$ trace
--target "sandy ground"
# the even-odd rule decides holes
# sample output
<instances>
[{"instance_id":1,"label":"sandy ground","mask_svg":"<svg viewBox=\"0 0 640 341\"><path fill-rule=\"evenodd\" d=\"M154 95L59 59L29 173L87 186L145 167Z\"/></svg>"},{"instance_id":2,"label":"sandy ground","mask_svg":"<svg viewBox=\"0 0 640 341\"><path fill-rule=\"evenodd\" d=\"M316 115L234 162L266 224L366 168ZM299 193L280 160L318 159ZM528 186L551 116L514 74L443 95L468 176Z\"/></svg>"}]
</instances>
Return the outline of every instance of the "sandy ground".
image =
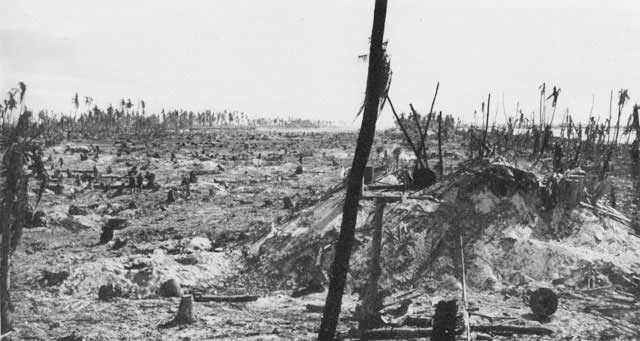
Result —
<instances>
[{"instance_id":1,"label":"sandy ground","mask_svg":"<svg viewBox=\"0 0 640 341\"><path fill-rule=\"evenodd\" d=\"M64 192L59 196L48 190L39 208L48 216L48 227L27 230L14 260L12 280L16 340L53 340L74 334L87 340L200 340L223 339L272 340L307 340L315 338L321 314L307 311L307 304L324 304L325 293L317 293L299 298L290 297L296 283L287 280L264 278L248 270L246 254L248 245L319 200L322 195L341 182L345 167L350 166L355 138L354 133L321 133L311 134L249 131L167 139L146 145L140 141L131 141L138 150L119 153L114 141L66 141L65 144L80 146L99 145L102 153L98 159L81 161L78 154L64 153L64 144L45 151L57 165L60 157L65 161L60 170L91 170L94 166L103 174L109 165L115 174L123 175L133 166L155 173L160 189L137 192L88 188L88 182L77 184L73 178L63 177ZM637 333L637 316L632 313L640 306L636 297L622 296L614 288L589 291L560 290L561 302L559 310L545 326L557 332L553 336L533 339L552 340L632 339ZM498 294L476 291L469 293L471 307L476 307L472 322L480 324L507 322L516 325L538 325L521 299L525 288L511 288ZM260 295L258 301L246 303L194 303L198 320L195 324L165 329L157 328L175 315L180 299L159 297L156 290L165 281L172 278L181 282L184 293L202 293L210 295ZM115 238L127 242L122 248L114 247L114 242L98 245L102 225L111 217L127 218L127 227L115 232ZM412 315L431 316L435 302L452 294L430 292L417 297L411 305ZM175 203L166 203L168 189L180 187L181 179L193 170L199 171L198 181L190 186L190 196L179 195ZM346 294L339 331L345 332L357 325L350 318L359 296ZM123 295L106 302L98 299L98 287L114 282L123 288ZM42 270L69 272L69 277L62 283L50 285L42 281ZM68 215L70 205L86 207L86 215ZM295 174L301 152L304 156L302 174ZM390 148L397 142L382 138L377 142ZM292 198L293 208L285 208L284 198ZM445 169L457 161L448 157Z\"/></svg>"}]
</instances>

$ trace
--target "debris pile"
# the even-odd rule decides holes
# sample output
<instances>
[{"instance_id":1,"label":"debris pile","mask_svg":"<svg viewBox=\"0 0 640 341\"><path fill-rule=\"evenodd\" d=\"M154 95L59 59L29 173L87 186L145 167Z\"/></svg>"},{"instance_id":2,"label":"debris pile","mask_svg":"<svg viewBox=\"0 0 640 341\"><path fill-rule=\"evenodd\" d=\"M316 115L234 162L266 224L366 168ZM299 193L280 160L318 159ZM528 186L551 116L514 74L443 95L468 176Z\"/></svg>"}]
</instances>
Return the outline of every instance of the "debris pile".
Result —
<instances>
[{"instance_id":1,"label":"debris pile","mask_svg":"<svg viewBox=\"0 0 640 341\"><path fill-rule=\"evenodd\" d=\"M556 174L544 177L501 161L474 160L460 164L459 169L429 188L409 193L385 192L365 193L369 196L400 196L403 200L389 205L384 215L381 263L383 271L380 283L383 288L422 285L430 289L441 288L459 274L459 236L463 241L468 285L479 290L497 290L538 282L581 288L593 285L619 284L635 293L640 287L640 238L633 233L624 215L603 203L589 186L589 181L580 170L568 171L564 176ZM324 277L333 259L333 243L339 231L344 194L335 194L328 199L302 211L287 223L275 227L265 236L253 244L249 252L264 273L294 280L297 285L306 285L314 277ZM355 247L351 260L350 278L352 287L360 286L366 280L374 205L361 199ZM459 290L454 279L451 290Z\"/></svg>"}]
</instances>

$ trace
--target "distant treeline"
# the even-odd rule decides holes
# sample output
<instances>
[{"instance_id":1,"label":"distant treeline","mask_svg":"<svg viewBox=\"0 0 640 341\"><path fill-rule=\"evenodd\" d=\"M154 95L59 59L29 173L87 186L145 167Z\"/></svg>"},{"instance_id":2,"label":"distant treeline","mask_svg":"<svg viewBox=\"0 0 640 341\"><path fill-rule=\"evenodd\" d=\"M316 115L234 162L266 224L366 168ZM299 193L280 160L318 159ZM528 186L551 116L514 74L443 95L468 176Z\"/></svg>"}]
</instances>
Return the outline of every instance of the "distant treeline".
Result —
<instances>
[{"instance_id":1,"label":"distant treeline","mask_svg":"<svg viewBox=\"0 0 640 341\"><path fill-rule=\"evenodd\" d=\"M238 111L226 111L216 112L209 110L198 112L183 110L163 110L158 114L147 114L142 104L141 110L135 110L125 104L119 108L115 108L111 105L104 110L96 106L91 109L81 113L77 112L73 115L40 111L38 115L38 122L47 127L48 140L52 143L65 137L79 137L86 138L110 136L130 133L145 136L154 136L186 129L197 129L235 127L277 127L300 128L315 128L333 126L334 122L321 120L269 118L251 118L246 113Z\"/></svg>"}]
</instances>

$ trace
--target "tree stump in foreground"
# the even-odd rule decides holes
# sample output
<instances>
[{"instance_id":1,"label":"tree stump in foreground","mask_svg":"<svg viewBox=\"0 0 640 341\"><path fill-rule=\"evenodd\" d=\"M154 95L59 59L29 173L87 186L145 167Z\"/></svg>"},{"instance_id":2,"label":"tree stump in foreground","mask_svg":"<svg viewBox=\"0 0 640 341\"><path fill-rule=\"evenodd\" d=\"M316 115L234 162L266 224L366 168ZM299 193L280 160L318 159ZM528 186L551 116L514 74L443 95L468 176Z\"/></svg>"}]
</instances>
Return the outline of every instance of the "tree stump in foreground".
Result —
<instances>
[{"instance_id":1,"label":"tree stump in foreground","mask_svg":"<svg viewBox=\"0 0 640 341\"><path fill-rule=\"evenodd\" d=\"M183 295L177 313L173 320L164 323L159 326L161 328L170 328L178 325L191 324L196 322L196 317L193 311L193 295Z\"/></svg>"},{"instance_id":2,"label":"tree stump in foreground","mask_svg":"<svg viewBox=\"0 0 640 341\"><path fill-rule=\"evenodd\" d=\"M433 318L433 332L430 339L436 341L455 341L456 337L455 334L457 314L458 309L456 300L452 300L450 301L441 301L436 304L435 314Z\"/></svg>"}]
</instances>

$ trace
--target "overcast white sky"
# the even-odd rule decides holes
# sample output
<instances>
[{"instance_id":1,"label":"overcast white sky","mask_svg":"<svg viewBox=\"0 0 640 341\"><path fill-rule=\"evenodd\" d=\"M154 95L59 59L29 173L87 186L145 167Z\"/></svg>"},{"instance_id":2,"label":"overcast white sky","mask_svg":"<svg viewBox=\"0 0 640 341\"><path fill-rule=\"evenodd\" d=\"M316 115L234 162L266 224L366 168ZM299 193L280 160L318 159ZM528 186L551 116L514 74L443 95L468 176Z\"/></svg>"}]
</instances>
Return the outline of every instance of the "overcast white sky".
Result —
<instances>
[{"instance_id":1,"label":"overcast white sky","mask_svg":"<svg viewBox=\"0 0 640 341\"><path fill-rule=\"evenodd\" d=\"M258 116L287 116L352 121L363 98L367 66L356 57L368 51L374 1L227 0L175 1L80 1L22 0L10 3L0 14L0 90L6 91L22 80L28 84L28 104L35 109L46 108L70 112L73 93L93 97L100 106L118 102L120 98L144 99L150 110L179 107L189 109L236 109ZM545 0L529 1L467 0L463 1L389 0L386 31L394 74L390 95L397 108L407 111L410 101L422 112L427 111L437 81L442 82L436 108L469 119L489 92L502 117L502 93L507 112L514 112L517 100L527 113L538 109L538 86L543 82L563 88L558 105L560 111L568 107L573 114L586 118L595 93L595 113L608 114L610 89L629 88L632 103L640 102L640 1ZM381 123L391 123L391 114L385 109Z\"/></svg>"}]
</instances>

